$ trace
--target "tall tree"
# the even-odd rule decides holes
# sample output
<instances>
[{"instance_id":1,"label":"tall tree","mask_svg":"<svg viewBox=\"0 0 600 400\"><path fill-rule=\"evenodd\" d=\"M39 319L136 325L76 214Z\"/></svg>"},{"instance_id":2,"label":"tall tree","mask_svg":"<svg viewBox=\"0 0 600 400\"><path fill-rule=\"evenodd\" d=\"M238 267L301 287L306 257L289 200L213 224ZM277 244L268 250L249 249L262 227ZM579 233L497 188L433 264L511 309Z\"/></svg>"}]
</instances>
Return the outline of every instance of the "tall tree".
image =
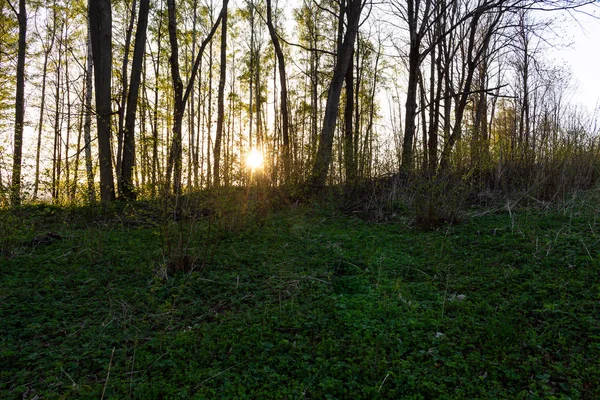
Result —
<instances>
[{"instance_id":1,"label":"tall tree","mask_svg":"<svg viewBox=\"0 0 600 400\"><path fill-rule=\"evenodd\" d=\"M93 94L92 85L93 61L91 39L90 30L88 25L87 34L86 47L87 53L86 58L85 81L85 105L84 128L84 144L87 182L88 188L88 198L91 204L96 200L92 156L91 147L91 142L92 98Z\"/></svg>"},{"instance_id":2,"label":"tall tree","mask_svg":"<svg viewBox=\"0 0 600 400\"><path fill-rule=\"evenodd\" d=\"M405 2L394 0L391 4L397 15L406 21L409 34L408 69L408 80L406 96L405 117L405 126L402 151L402 159L401 170L406 172L412 170L414 161L413 147L416 131L417 101L420 66L428 51L434 49L433 45L426 50L421 49L423 39L431 26L434 9L434 0L408 0Z\"/></svg>"},{"instance_id":3,"label":"tall tree","mask_svg":"<svg viewBox=\"0 0 600 400\"><path fill-rule=\"evenodd\" d=\"M121 66L121 90L118 111L117 151L116 163L117 179L119 195L123 194L121 191L123 186L122 169L123 152L126 109L126 104L128 101L128 86L127 77L129 61L129 55L131 48L131 41L135 20L135 12L137 5L137 0L133 0L131 4L131 8L127 7L129 14L129 20L125 34L123 62ZM132 68L132 74L136 70ZM127 196L131 196L130 192Z\"/></svg>"},{"instance_id":4,"label":"tall tree","mask_svg":"<svg viewBox=\"0 0 600 400\"><path fill-rule=\"evenodd\" d=\"M460 84L459 91L455 96L454 125L450 134L446 139L443 148L440 160L440 170L447 170L450 165L450 157L453 147L460 138L462 134L464 114L470 98L473 92L472 86L475 73L483 58L486 53L492 37L496 32L504 14L502 9L498 9L496 13L491 13L490 17L485 26L480 26L480 21L493 6L489 5L474 11L467 30L468 37L466 45L466 53L463 67L464 75Z\"/></svg>"},{"instance_id":5,"label":"tall tree","mask_svg":"<svg viewBox=\"0 0 600 400\"><path fill-rule=\"evenodd\" d=\"M220 186L220 164L224 119L224 91L226 78L227 48L227 4L224 4L224 12L221 24L221 38L220 61L220 73L218 90L217 123L217 128L214 146L214 171L213 176L214 182L214 186Z\"/></svg>"},{"instance_id":6,"label":"tall tree","mask_svg":"<svg viewBox=\"0 0 600 400\"><path fill-rule=\"evenodd\" d=\"M41 147L44 117L46 93L47 73L48 65L50 54L54 46L56 31L56 24L52 23L52 28L47 27L46 39L42 44L44 58L42 72L42 77L41 100L38 124L38 133L36 151L36 156L35 179L34 184L33 199L37 198L39 186L40 160ZM56 7L54 7L54 14L56 11Z\"/></svg>"},{"instance_id":7,"label":"tall tree","mask_svg":"<svg viewBox=\"0 0 600 400\"><path fill-rule=\"evenodd\" d=\"M94 68L97 128L98 134L98 144L100 175L100 196L102 201L111 201L115 199L115 193L111 154L111 144L110 140L111 132L111 84L112 62L112 13L110 0L89 0L88 13Z\"/></svg>"},{"instance_id":8,"label":"tall tree","mask_svg":"<svg viewBox=\"0 0 600 400\"><path fill-rule=\"evenodd\" d=\"M273 21L272 13L272 0L266 0L267 8L267 25L274 48L277 59L277 63L280 81L280 102L282 121L282 132L283 148L282 150L284 174L284 181L289 181L291 157L290 152L289 125L289 111L287 99L288 95L285 58L283 52Z\"/></svg>"},{"instance_id":9,"label":"tall tree","mask_svg":"<svg viewBox=\"0 0 600 400\"><path fill-rule=\"evenodd\" d=\"M333 141L338 114L341 91L349 64L352 57L355 40L358 32L361 13L365 5L362 0L342 0L339 19L338 37L344 39L338 41L337 57L335 63L334 69L328 91L322 130L319 139L319 144L310 182L311 186L315 188L320 188L324 187L332 157ZM347 29L342 33L344 24Z\"/></svg>"},{"instance_id":10,"label":"tall tree","mask_svg":"<svg viewBox=\"0 0 600 400\"><path fill-rule=\"evenodd\" d=\"M135 198L135 194L133 180L133 170L135 155L135 122L141 77L142 67L146 42L146 35L148 22L149 6L149 0L140 0L140 6L136 33L132 66L132 71L127 100L127 107L123 139L124 143L123 148L122 169L119 182L120 186L119 191L124 197L131 200Z\"/></svg>"},{"instance_id":11,"label":"tall tree","mask_svg":"<svg viewBox=\"0 0 600 400\"><path fill-rule=\"evenodd\" d=\"M344 112L344 137L343 148L346 177L347 183L351 185L354 181L356 177L356 166L354 154L355 154L354 135L353 119L354 117L354 72L353 61L354 57L351 57L349 65L347 69L345 78L346 98L346 102Z\"/></svg>"},{"instance_id":12,"label":"tall tree","mask_svg":"<svg viewBox=\"0 0 600 400\"><path fill-rule=\"evenodd\" d=\"M53 202L57 203L60 191L60 180L62 169L62 122L64 114L63 112L64 100L61 103L61 95L64 95L64 91L61 91L61 86L63 83L63 64L65 49L65 44L63 40L59 40L57 52L58 56L55 62L55 79L54 102L54 122L53 126L54 134L52 165L52 174L51 191ZM62 32L64 28L64 18L60 21L59 37L62 37ZM58 18L55 18L55 23L58 23Z\"/></svg>"},{"instance_id":13,"label":"tall tree","mask_svg":"<svg viewBox=\"0 0 600 400\"><path fill-rule=\"evenodd\" d=\"M19 0L19 10L17 11L9 0L8 1L18 20L19 28L18 49L16 79L15 114L15 122L12 177L12 201L13 205L20 205L21 201L21 181L22 159L24 116L25 107L24 100L25 72L26 38L27 26L27 17L25 0Z\"/></svg>"},{"instance_id":14,"label":"tall tree","mask_svg":"<svg viewBox=\"0 0 600 400\"><path fill-rule=\"evenodd\" d=\"M179 46L178 42L175 0L167 0L168 22L169 41L171 48L171 55L169 59L171 67L171 76L173 87L173 98L174 102L173 117L172 142L169 151L169 157L167 165L167 182L168 186L172 181L173 189L173 193L177 195L181 193L182 164L182 125L185 108L188 99L194 86L195 79L199 66L202 55L207 44L211 41L225 14L227 5L229 0L224 0L222 9L217 20L209 33L202 43L195 59L190 78L185 91L181 77L179 61Z\"/></svg>"}]
</instances>

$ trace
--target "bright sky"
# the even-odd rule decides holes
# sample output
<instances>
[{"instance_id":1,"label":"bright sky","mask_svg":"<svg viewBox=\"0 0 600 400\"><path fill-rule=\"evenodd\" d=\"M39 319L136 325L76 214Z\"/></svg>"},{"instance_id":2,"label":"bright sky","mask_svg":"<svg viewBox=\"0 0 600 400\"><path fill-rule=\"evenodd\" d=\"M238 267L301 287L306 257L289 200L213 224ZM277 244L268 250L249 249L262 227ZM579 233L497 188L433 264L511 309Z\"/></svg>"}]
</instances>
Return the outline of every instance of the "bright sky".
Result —
<instances>
[{"instance_id":1,"label":"bright sky","mask_svg":"<svg viewBox=\"0 0 600 400\"><path fill-rule=\"evenodd\" d=\"M556 33L567 42L572 42L571 46L552 50L547 58L555 60L558 65L563 64L569 67L572 73L572 81L575 91L571 100L572 104L580 104L586 106L591 113L600 100L600 9L596 6L588 6L583 9L586 13L594 14L596 18L580 12L573 12L571 17L564 12L559 18Z\"/></svg>"}]
</instances>

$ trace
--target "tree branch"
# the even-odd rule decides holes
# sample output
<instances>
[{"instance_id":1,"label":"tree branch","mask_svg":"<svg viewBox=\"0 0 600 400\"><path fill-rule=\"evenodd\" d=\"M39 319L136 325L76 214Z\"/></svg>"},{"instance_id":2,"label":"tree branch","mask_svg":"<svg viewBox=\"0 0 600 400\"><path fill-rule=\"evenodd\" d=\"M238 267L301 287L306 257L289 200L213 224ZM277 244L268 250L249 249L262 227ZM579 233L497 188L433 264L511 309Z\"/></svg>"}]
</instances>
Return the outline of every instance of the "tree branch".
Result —
<instances>
[{"instance_id":1,"label":"tree branch","mask_svg":"<svg viewBox=\"0 0 600 400\"><path fill-rule=\"evenodd\" d=\"M13 11L16 17L19 18L19 14L16 9L13 5L11 1L10 0L6 0L10 7Z\"/></svg>"}]
</instances>

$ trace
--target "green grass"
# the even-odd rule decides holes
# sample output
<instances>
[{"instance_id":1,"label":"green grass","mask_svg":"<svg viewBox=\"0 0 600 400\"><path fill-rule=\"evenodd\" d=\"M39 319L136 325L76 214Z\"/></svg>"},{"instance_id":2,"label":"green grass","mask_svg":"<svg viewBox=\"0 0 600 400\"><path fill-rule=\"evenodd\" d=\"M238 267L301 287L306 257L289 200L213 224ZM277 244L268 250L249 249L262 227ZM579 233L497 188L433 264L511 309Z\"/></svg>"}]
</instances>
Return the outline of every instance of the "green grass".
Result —
<instances>
[{"instance_id":1,"label":"green grass","mask_svg":"<svg viewBox=\"0 0 600 400\"><path fill-rule=\"evenodd\" d=\"M5 234L2 240L4 254L0 260L0 398L101 398L109 399L202 398L344 399L409 398L600 398L600 221L593 207L583 205L558 212L523 209L474 216L461 225L430 231L420 231L401 222L375 223L338 213L308 208L294 208L277 212L234 229L217 221L209 234L206 218L186 227L187 251L200 257L201 266L190 274L179 274L164 281L157 272L163 265L163 226L146 213L126 208L117 212L118 218L90 218L87 212L38 206L0 214ZM63 238L47 245L31 245L32 238L51 229ZM177 223L168 230L173 238Z\"/></svg>"}]
</instances>

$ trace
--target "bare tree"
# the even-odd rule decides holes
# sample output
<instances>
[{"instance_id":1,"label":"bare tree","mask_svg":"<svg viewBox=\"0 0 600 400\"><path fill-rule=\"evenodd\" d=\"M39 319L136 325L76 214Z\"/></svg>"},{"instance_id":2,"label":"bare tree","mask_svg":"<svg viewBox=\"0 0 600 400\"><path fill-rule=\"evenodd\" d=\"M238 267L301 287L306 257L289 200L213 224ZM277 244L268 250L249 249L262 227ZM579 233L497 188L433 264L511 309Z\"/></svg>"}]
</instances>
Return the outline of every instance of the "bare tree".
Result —
<instances>
[{"instance_id":1,"label":"bare tree","mask_svg":"<svg viewBox=\"0 0 600 400\"><path fill-rule=\"evenodd\" d=\"M412 170L414 161L413 150L413 143L416 132L417 100L417 93L420 69L420 66L427 52L421 48L423 39L427 33L431 25L435 8L433 0L426 0L422 2L419 0L408 0L404 2L393 0L391 4L397 15L406 21L408 29L409 35L408 68L408 81L406 97L405 118L405 126L402 151L402 159L401 170L406 172Z\"/></svg>"},{"instance_id":2,"label":"bare tree","mask_svg":"<svg viewBox=\"0 0 600 400\"><path fill-rule=\"evenodd\" d=\"M462 134L462 123L466 107L473 92L472 86L474 75L488 48L492 37L495 34L504 14L501 9L490 15L485 26L480 26L480 21L489 9L482 8L474 12L469 24L467 33L468 35L465 54L464 67L465 72L458 92L455 97L454 126L450 135L446 139L443 148L440 160L440 169L444 170L449 167L451 151Z\"/></svg>"}]
</instances>

